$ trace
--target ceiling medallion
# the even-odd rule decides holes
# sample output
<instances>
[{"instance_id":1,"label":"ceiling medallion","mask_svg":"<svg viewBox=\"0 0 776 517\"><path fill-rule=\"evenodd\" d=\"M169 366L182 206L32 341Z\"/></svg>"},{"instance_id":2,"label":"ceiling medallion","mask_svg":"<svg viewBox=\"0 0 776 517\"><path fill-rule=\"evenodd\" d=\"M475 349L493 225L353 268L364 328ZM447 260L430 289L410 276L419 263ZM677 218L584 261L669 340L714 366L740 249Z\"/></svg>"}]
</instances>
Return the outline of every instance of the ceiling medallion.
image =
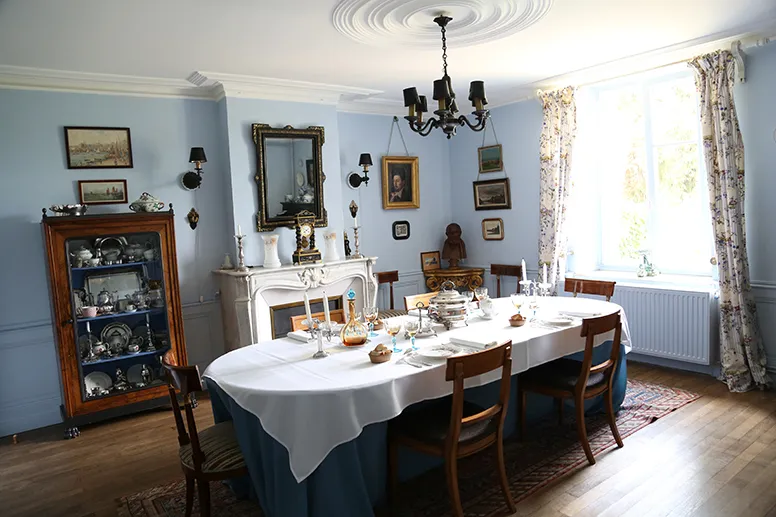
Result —
<instances>
[{"instance_id":1,"label":"ceiling medallion","mask_svg":"<svg viewBox=\"0 0 776 517\"><path fill-rule=\"evenodd\" d=\"M535 24L549 12L555 0L449 0L442 2L435 0L341 0L332 13L332 23L340 33L358 42L377 46L418 48L422 50L437 41L438 35L436 28L428 25L428 19L442 11L456 19L456 30L452 40L457 48L486 43L510 36Z\"/></svg>"},{"instance_id":2,"label":"ceiling medallion","mask_svg":"<svg viewBox=\"0 0 776 517\"><path fill-rule=\"evenodd\" d=\"M403 117L408 121L411 130L423 136L429 135L434 128L441 128L449 139L456 134L457 127L466 125L474 131L481 131L485 129L489 113L484 107L487 103L483 81L471 81L468 99L475 109L472 113L476 119L476 123L471 124L465 115L456 116L459 110L456 100L456 96L452 88L451 79L447 71L447 56L446 27L452 18L445 15L439 15L432 20L441 28L443 72L443 77L433 82L433 99L438 102L438 109L433 112L438 118L430 118L424 123L423 114L428 111L427 100L426 96L419 96L416 87L411 87L403 90L404 104L408 109L408 116Z\"/></svg>"}]
</instances>

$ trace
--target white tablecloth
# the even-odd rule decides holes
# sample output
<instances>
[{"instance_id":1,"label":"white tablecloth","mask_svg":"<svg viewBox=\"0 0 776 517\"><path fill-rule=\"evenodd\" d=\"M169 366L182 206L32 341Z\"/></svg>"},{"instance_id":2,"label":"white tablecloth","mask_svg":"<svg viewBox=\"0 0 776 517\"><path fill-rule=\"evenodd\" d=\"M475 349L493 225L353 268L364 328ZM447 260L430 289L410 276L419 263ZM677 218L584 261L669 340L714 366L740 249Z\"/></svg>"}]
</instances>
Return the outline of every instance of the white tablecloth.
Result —
<instances>
[{"instance_id":1,"label":"white tablecloth","mask_svg":"<svg viewBox=\"0 0 776 517\"><path fill-rule=\"evenodd\" d=\"M339 344L324 345L331 355L325 359L311 359L316 346L284 338L241 348L218 358L205 371L204 376L213 381L243 408L258 417L264 430L288 450L291 470L297 481L304 481L336 446L356 438L367 424L390 420L414 403L447 395L452 392L452 384L444 380L444 361L435 366L419 369L398 361L402 354L395 354L389 363L371 364L367 353L379 343L390 345L390 338L381 331L379 336L363 347L347 348ZM551 329L528 324L518 328L509 327L508 317L515 312L507 298L495 301L500 315L491 321L472 317L468 326L445 332L442 326L438 337L416 340L420 347L449 341L451 335L473 333L485 335L498 342L513 341L513 374L584 349L584 341L580 336L581 319L570 326ZM623 316L623 342L629 350L629 332L622 308L615 304L591 299L549 298L542 301L540 312L564 310L610 314L620 310ZM482 385L500 378L500 371L467 380L467 387ZM400 347L407 348L411 343L400 338ZM611 335L601 337L599 342L611 339Z\"/></svg>"}]
</instances>

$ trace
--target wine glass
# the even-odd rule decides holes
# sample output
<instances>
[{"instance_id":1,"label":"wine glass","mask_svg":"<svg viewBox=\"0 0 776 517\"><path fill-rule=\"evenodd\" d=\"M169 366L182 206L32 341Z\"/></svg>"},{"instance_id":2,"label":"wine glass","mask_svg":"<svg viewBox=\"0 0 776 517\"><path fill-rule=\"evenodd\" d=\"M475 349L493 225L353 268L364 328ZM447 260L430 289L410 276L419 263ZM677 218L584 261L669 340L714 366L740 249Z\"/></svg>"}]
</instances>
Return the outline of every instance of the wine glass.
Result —
<instances>
[{"instance_id":1,"label":"wine glass","mask_svg":"<svg viewBox=\"0 0 776 517\"><path fill-rule=\"evenodd\" d=\"M401 332L402 328L402 321L397 318L385 320L384 324L387 334L392 337L393 352L397 353L402 352L402 349L398 348L396 342L396 336Z\"/></svg>"},{"instance_id":2,"label":"wine glass","mask_svg":"<svg viewBox=\"0 0 776 517\"><path fill-rule=\"evenodd\" d=\"M419 319L415 318L410 318L412 319L407 319L404 323L405 330L411 339L411 345L413 350L417 350L418 348L415 343L415 336L418 332L420 328L420 323Z\"/></svg>"},{"instance_id":3,"label":"wine glass","mask_svg":"<svg viewBox=\"0 0 776 517\"><path fill-rule=\"evenodd\" d=\"M474 290L477 300L480 301L487 297L488 295L488 288L486 287L478 287Z\"/></svg>"},{"instance_id":4,"label":"wine glass","mask_svg":"<svg viewBox=\"0 0 776 517\"><path fill-rule=\"evenodd\" d=\"M379 335L374 331L374 324L378 316L378 307L374 306L366 306L364 309L364 319L368 322L369 328L369 337L375 337Z\"/></svg>"},{"instance_id":5,"label":"wine glass","mask_svg":"<svg viewBox=\"0 0 776 517\"><path fill-rule=\"evenodd\" d=\"M519 315L522 306L525 302L525 296L519 293L515 293L510 295L510 298L513 305L517 310Z\"/></svg>"}]
</instances>

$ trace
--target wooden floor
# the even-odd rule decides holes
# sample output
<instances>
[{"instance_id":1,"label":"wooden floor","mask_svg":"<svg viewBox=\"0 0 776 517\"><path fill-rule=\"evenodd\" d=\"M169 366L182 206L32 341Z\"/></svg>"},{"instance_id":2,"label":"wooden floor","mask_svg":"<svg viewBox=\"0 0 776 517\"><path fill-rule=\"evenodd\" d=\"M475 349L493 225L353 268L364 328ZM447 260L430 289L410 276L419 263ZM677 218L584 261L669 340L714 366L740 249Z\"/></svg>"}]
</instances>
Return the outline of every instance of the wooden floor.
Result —
<instances>
[{"instance_id":1,"label":"wooden floor","mask_svg":"<svg viewBox=\"0 0 776 517\"><path fill-rule=\"evenodd\" d=\"M630 363L629 377L695 391L704 397L625 439L625 448L598 455L596 466L583 468L517 505L519 517L617 516L715 516L776 517L776 393L729 394L723 384L710 377ZM61 440L61 428L50 428L20 435L18 445L10 445L10 438L3 439L0 448L0 516L92 516L115 515L116 498L182 478L177 459L177 444L171 412L161 410L83 429L82 437L69 441ZM213 423L209 403L204 399L196 411L199 424L205 426Z\"/></svg>"}]
</instances>

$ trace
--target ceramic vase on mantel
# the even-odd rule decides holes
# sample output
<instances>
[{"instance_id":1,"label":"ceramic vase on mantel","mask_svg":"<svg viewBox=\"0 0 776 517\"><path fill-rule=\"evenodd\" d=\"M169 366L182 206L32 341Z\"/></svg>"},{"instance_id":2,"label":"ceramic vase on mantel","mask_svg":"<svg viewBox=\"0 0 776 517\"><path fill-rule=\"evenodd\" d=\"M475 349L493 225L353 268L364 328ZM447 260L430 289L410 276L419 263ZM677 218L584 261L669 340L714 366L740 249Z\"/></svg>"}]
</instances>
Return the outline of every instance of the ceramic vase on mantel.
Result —
<instances>
[{"instance_id":1,"label":"ceramic vase on mantel","mask_svg":"<svg viewBox=\"0 0 776 517\"><path fill-rule=\"evenodd\" d=\"M278 251L278 244L279 236L275 234L271 234L267 235L261 235L264 242L264 259L263 268L277 268L281 266Z\"/></svg>"},{"instance_id":2,"label":"ceramic vase on mantel","mask_svg":"<svg viewBox=\"0 0 776 517\"><path fill-rule=\"evenodd\" d=\"M337 233L335 232L324 233L325 247L324 261L327 262L339 261L341 259L337 245Z\"/></svg>"}]
</instances>

